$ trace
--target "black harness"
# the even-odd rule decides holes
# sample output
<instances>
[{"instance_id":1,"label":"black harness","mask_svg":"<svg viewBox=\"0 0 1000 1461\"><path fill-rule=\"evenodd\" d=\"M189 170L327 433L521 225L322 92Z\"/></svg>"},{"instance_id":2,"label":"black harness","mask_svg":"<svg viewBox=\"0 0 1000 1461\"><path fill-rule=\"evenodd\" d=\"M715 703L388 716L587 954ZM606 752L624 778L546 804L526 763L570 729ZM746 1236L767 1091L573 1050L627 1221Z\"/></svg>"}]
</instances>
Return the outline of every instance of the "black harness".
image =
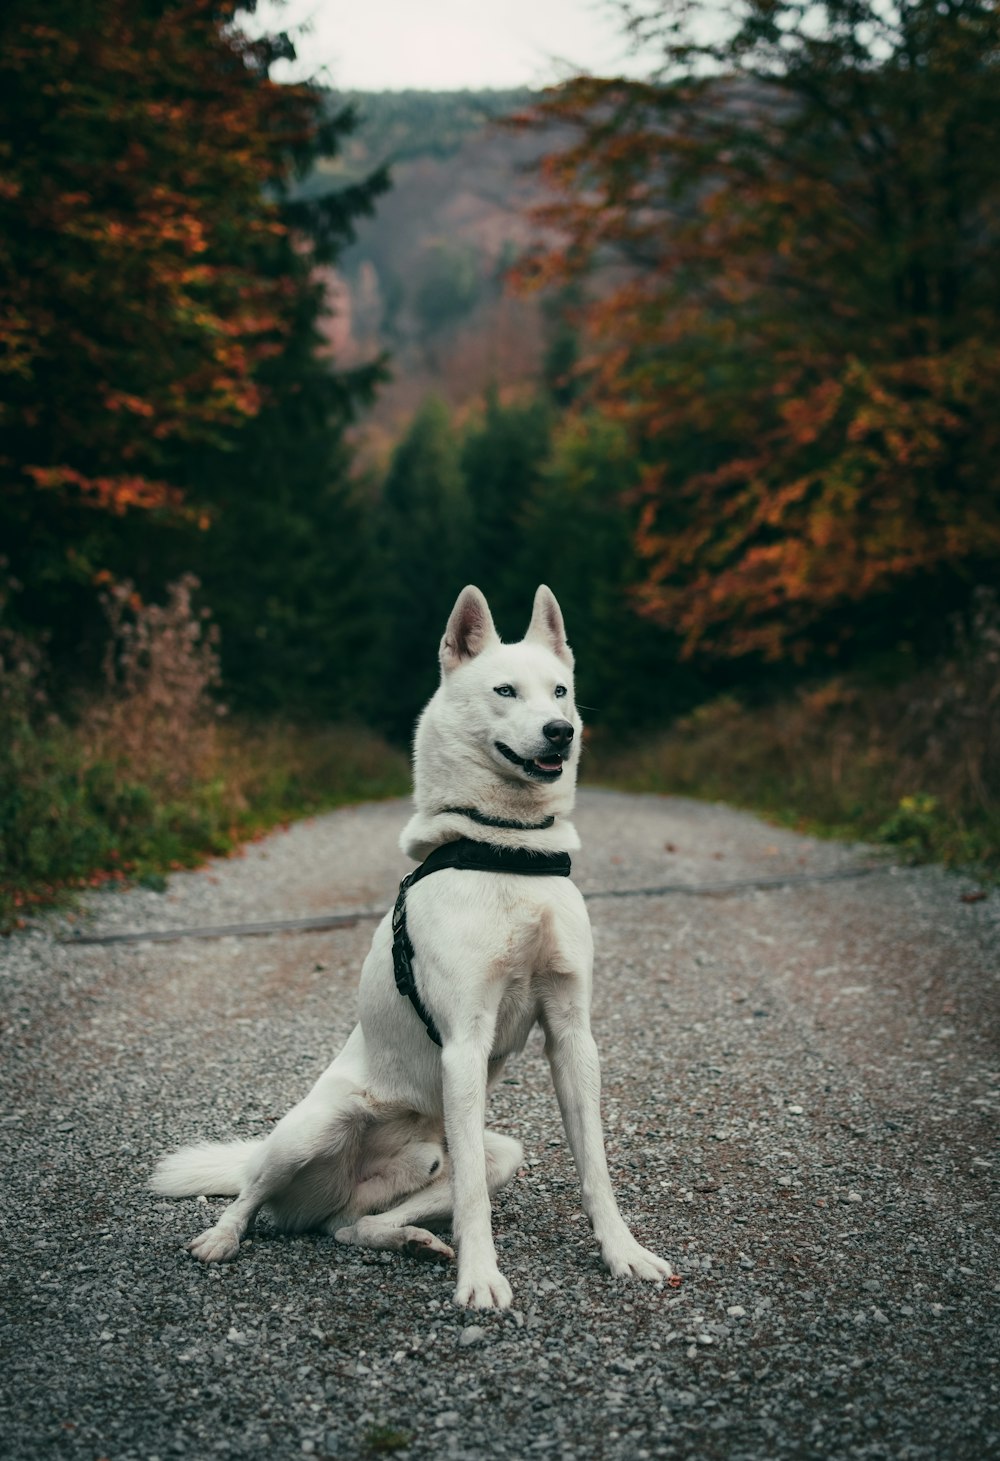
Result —
<instances>
[{"instance_id":1,"label":"black harness","mask_svg":"<svg viewBox=\"0 0 1000 1461\"><path fill-rule=\"evenodd\" d=\"M398 992L408 997L432 1041L440 1047L442 1040L432 1017L421 1000L415 981L413 967L414 949L406 928L406 891L416 882L432 873L448 869L536 876L570 876L571 860L567 852L537 852L527 849L514 849L468 839L460 839L439 846L401 882L392 917L392 952L394 975Z\"/></svg>"}]
</instances>

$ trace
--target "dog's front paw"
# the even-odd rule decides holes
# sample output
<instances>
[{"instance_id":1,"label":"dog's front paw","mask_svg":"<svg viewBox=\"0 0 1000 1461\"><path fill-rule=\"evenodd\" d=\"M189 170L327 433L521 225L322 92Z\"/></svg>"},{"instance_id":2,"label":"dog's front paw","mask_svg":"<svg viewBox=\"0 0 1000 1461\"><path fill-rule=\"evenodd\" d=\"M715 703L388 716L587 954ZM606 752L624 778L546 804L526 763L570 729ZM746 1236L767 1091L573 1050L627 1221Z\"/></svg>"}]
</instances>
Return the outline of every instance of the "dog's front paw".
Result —
<instances>
[{"instance_id":1,"label":"dog's front paw","mask_svg":"<svg viewBox=\"0 0 1000 1461\"><path fill-rule=\"evenodd\" d=\"M602 1246L603 1260L614 1278L632 1279L661 1284L671 1277L672 1271L670 1264L642 1246L629 1235L628 1240L619 1240Z\"/></svg>"},{"instance_id":2,"label":"dog's front paw","mask_svg":"<svg viewBox=\"0 0 1000 1461\"><path fill-rule=\"evenodd\" d=\"M191 1240L187 1245L188 1250L195 1257L205 1263L217 1263L231 1260L238 1252L240 1245L239 1237L231 1230L219 1227L212 1227Z\"/></svg>"},{"instance_id":3,"label":"dog's front paw","mask_svg":"<svg viewBox=\"0 0 1000 1461\"><path fill-rule=\"evenodd\" d=\"M466 1276L460 1276L453 1298L454 1305L464 1308L504 1310L511 1306L513 1296L510 1285L494 1265L492 1268L481 1268Z\"/></svg>"}]
</instances>

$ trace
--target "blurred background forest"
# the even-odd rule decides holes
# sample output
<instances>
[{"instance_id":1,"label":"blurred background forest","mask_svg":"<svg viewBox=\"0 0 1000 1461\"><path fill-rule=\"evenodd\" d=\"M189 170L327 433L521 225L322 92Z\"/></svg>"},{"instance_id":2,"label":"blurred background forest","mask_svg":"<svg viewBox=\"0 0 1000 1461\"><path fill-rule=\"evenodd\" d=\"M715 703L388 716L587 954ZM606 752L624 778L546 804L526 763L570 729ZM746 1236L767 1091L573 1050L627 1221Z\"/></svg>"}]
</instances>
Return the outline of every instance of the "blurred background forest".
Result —
<instances>
[{"instance_id":1,"label":"blurred background forest","mask_svg":"<svg viewBox=\"0 0 1000 1461\"><path fill-rule=\"evenodd\" d=\"M548 91L345 94L270 77L294 47L283 34L250 39L226 0L7 0L0 21L0 913L9 922L63 885L158 876L292 816L350 799L405 791L412 719L436 684L436 644L458 588L473 581L487 593L504 637L520 637L538 581L552 585L567 615L589 735L585 774L608 783L728 799L791 822L988 869L1000 864L1000 16L986 0L743 1L706 29L695 6L623 5L620 20L661 63L644 79L580 77Z\"/></svg>"}]
</instances>

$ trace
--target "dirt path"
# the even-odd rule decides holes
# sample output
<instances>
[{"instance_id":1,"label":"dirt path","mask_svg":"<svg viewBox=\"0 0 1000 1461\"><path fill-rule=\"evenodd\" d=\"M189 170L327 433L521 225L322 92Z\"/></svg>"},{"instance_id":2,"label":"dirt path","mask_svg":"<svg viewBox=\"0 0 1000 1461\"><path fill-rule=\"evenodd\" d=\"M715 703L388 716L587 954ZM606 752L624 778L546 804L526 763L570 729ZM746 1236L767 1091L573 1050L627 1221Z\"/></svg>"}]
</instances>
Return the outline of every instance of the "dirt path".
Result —
<instances>
[{"instance_id":1,"label":"dirt path","mask_svg":"<svg viewBox=\"0 0 1000 1461\"><path fill-rule=\"evenodd\" d=\"M404 804L358 807L293 827L229 862L173 878L165 896L139 890L93 897L84 920L53 919L0 945L0 992L4 1013L4 1398L0 1450L9 1458L360 1457L398 1449L404 1457L715 1458L982 1458L999 1450L996 1225L988 1204L995 1183L1000 895L963 903L972 884L934 869L870 871L870 850L812 842L730 810L677 800L584 792L574 878L592 897L598 964L595 1022L605 1073L605 1117L612 1170L629 1222L684 1275L679 1291L617 1287L602 1272L583 1217L539 1041L531 1042L494 1098L491 1122L525 1142L526 1169L495 1206L498 1247L517 1305L509 1316L460 1315L449 1306L451 1274L317 1238L277 1239L266 1224L230 1267L205 1271L183 1252L183 1240L206 1224L204 1203L157 1201L142 1190L153 1156L191 1136L260 1133L304 1091L353 1023L354 987L373 924L256 938L68 946L63 937L385 908L407 864L395 848Z\"/></svg>"}]
</instances>

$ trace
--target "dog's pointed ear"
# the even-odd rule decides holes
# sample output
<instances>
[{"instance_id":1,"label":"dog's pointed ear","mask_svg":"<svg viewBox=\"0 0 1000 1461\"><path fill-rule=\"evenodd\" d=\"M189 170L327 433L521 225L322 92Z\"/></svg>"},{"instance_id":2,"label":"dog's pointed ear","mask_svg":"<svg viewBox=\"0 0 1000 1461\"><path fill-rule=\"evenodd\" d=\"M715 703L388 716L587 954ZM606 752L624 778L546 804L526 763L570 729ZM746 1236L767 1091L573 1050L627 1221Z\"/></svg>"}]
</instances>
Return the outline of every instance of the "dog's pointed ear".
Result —
<instances>
[{"instance_id":1,"label":"dog's pointed ear","mask_svg":"<svg viewBox=\"0 0 1000 1461\"><path fill-rule=\"evenodd\" d=\"M525 639L540 642L553 651L568 667L573 668L574 656L567 642L563 616L557 600L548 586L543 584L538 587L535 595L532 615Z\"/></svg>"},{"instance_id":2,"label":"dog's pointed ear","mask_svg":"<svg viewBox=\"0 0 1000 1461\"><path fill-rule=\"evenodd\" d=\"M477 587L469 585L461 591L449 618L440 647L439 655L442 671L449 672L472 659L485 649L500 642L486 599Z\"/></svg>"}]
</instances>

